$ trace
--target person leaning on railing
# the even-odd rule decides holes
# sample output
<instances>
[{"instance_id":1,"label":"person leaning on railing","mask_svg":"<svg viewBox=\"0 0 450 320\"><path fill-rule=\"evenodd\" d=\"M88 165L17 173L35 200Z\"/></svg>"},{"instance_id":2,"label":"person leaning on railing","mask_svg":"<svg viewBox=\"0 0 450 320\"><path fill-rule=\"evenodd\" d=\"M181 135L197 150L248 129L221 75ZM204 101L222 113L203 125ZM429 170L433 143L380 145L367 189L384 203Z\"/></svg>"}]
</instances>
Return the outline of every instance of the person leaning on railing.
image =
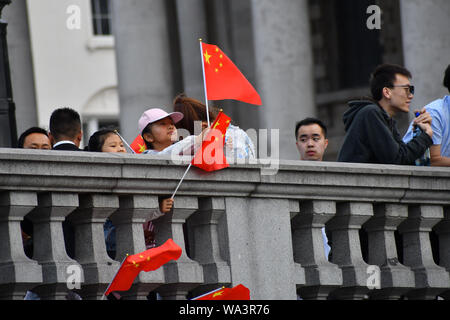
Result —
<instances>
[{"instance_id":1,"label":"person leaning on railing","mask_svg":"<svg viewBox=\"0 0 450 320\"><path fill-rule=\"evenodd\" d=\"M433 144L430 149L431 166L443 166L450 167L450 95L447 95L442 98L435 100L424 107L430 114L432 118L432 122L431 124L433 132ZM450 64L445 71L443 84L450 93ZM411 123L408 130L403 139L405 143L409 142L412 138L413 134L413 123Z\"/></svg>"}]
</instances>

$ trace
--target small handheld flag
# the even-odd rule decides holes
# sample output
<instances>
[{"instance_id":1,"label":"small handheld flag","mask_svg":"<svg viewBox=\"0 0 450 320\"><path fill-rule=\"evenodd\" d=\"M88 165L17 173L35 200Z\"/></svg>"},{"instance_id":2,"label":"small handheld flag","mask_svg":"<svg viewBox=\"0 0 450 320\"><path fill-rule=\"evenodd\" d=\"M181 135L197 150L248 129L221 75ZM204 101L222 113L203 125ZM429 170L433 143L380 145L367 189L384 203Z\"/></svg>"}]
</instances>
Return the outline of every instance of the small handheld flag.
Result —
<instances>
[{"instance_id":1,"label":"small handheld flag","mask_svg":"<svg viewBox=\"0 0 450 320\"><path fill-rule=\"evenodd\" d=\"M146 144L142 136L139 134L134 140L131 144L131 149L136 153L142 153L147 149Z\"/></svg>"},{"instance_id":2,"label":"small handheld flag","mask_svg":"<svg viewBox=\"0 0 450 320\"><path fill-rule=\"evenodd\" d=\"M146 272L155 270L157 269L171 260L176 260L181 256L182 250L172 239L168 239L164 244L158 247L152 248L140 253L129 256L126 257L122 263L118 271L103 295L106 296L113 291L125 291L129 289L137 275L142 271Z\"/></svg>"}]
</instances>

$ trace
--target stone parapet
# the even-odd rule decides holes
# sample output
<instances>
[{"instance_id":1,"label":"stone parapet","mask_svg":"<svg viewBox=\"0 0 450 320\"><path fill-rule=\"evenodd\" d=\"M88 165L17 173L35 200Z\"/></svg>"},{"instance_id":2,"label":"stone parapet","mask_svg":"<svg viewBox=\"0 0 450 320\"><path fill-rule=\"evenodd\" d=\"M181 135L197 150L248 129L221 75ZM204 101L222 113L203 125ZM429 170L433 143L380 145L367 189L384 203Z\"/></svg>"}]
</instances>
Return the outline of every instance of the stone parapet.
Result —
<instances>
[{"instance_id":1,"label":"stone parapet","mask_svg":"<svg viewBox=\"0 0 450 320\"><path fill-rule=\"evenodd\" d=\"M156 292L164 299L186 299L219 287L242 284L250 289L252 299L433 299L437 297L449 298L450 286L449 241L450 169L401 166L298 161L280 161L277 172L265 170L268 165L263 160L249 164L237 164L216 172L208 173L192 167L178 190L172 211L154 220L157 246L171 238L183 249L182 257L155 271L140 274L129 291L120 293L125 299L145 299L150 292ZM44 299L63 299L70 289L80 294L83 299L100 299L125 255L145 251L144 234L142 224L149 217L148 213L158 207L158 197L169 197L175 189L189 162L176 164L166 158L127 154L84 153L37 150L0 149L0 299L22 299L27 290L35 291ZM106 251L102 225L109 217L116 227L116 257L111 260ZM33 225L33 252L30 258L25 255L21 237L20 223L26 217ZM321 228L325 228L331 248L331 256L325 256ZM71 268L79 268L79 288L70 287L73 282ZM67 224L73 228L73 249L66 243L68 235ZM429 239L432 233L437 241Z\"/></svg>"}]
</instances>

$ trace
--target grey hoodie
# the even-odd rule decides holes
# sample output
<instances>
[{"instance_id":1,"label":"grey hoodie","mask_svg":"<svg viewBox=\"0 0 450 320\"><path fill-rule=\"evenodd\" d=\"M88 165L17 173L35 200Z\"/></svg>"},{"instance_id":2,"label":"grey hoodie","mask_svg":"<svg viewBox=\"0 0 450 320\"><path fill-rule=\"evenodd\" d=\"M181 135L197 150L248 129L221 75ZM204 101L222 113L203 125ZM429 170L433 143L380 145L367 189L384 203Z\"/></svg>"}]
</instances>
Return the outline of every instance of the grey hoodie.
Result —
<instances>
[{"instance_id":1,"label":"grey hoodie","mask_svg":"<svg viewBox=\"0 0 450 320\"><path fill-rule=\"evenodd\" d=\"M422 133L407 144L403 142L397 128L396 121L388 116L385 110L374 102L366 100L349 102L350 109L344 113L343 117L346 133L343 144L340 150L337 161L342 162L367 163L393 164L404 165L414 165L415 160L424 154L425 150L433 144L432 140L426 133Z\"/></svg>"}]
</instances>

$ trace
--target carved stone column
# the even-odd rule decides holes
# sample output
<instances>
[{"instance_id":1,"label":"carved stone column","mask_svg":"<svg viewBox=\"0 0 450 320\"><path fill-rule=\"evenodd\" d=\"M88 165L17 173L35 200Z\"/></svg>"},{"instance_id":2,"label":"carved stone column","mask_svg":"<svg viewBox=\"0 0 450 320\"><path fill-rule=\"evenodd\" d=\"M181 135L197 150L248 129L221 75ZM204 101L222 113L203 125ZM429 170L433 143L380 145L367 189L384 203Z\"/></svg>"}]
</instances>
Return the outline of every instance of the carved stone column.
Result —
<instances>
[{"instance_id":1,"label":"carved stone column","mask_svg":"<svg viewBox=\"0 0 450 320\"><path fill-rule=\"evenodd\" d=\"M191 256L202 266L203 270L204 285L201 286L201 292L196 290L194 294L196 296L202 293L210 291L220 287L231 284L231 273L229 265L223 258L223 251L225 250L226 240L219 235L218 228L219 221L225 212L225 203L224 198L199 198L199 208L188 220L187 226L188 228Z\"/></svg>"},{"instance_id":2,"label":"carved stone column","mask_svg":"<svg viewBox=\"0 0 450 320\"><path fill-rule=\"evenodd\" d=\"M46 193L40 194L38 198L38 207L29 214L34 226L33 237L33 258L37 260L42 267L43 273L43 284L34 290L38 293L41 299L46 299L65 300L68 290L67 284L68 276L68 267L73 266L80 271L80 284L84 281L82 269L78 263L67 255L62 224L66 217L74 210L78 207L78 195L70 193L51 193Z\"/></svg>"},{"instance_id":3,"label":"carved stone column","mask_svg":"<svg viewBox=\"0 0 450 320\"><path fill-rule=\"evenodd\" d=\"M450 285L450 280L448 272L443 268L435 264L432 253L429 234L431 230L443 217L443 210L442 206L432 205L411 205L409 208L409 217L399 227L399 231L403 236L403 261L405 265L411 268L415 275L415 289L405 295L410 299L435 299L437 295L445 291Z\"/></svg>"},{"instance_id":4,"label":"carved stone column","mask_svg":"<svg viewBox=\"0 0 450 320\"><path fill-rule=\"evenodd\" d=\"M369 265L363 260L362 256L359 232L362 226L373 214L372 204L363 202L346 202L337 204L337 209L336 216L329 221L327 225L328 230L332 232L332 263L336 263L342 269L343 281L343 286L329 294L332 299L348 299L355 300L364 298L368 292L367 280L368 276L367 271Z\"/></svg>"},{"instance_id":5,"label":"carved stone column","mask_svg":"<svg viewBox=\"0 0 450 320\"><path fill-rule=\"evenodd\" d=\"M27 290L30 290L38 284L42 282L42 269L35 260L30 260L25 254L22 241L20 223L25 215L31 211L37 204L37 197L35 192L14 192L0 192L0 299L23 299Z\"/></svg>"},{"instance_id":6,"label":"carved stone column","mask_svg":"<svg viewBox=\"0 0 450 320\"><path fill-rule=\"evenodd\" d=\"M450 272L450 207L448 206L444 208L444 219L436 225L434 229L438 235L439 247L439 266L446 268L447 272ZM450 289L440 294L440 296L446 299L446 300L450 300Z\"/></svg>"},{"instance_id":7,"label":"carved stone column","mask_svg":"<svg viewBox=\"0 0 450 320\"><path fill-rule=\"evenodd\" d=\"M332 201L315 201L300 202L300 213L295 216L292 220L292 231L294 255L294 261L300 263L305 270L305 285L300 287L299 292L300 296L304 299L326 300L330 292L342 286L342 273L338 266L328 261L325 255L324 242L321 229L326 225L324 224L336 214L336 204Z\"/></svg>"},{"instance_id":8,"label":"carved stone column","mask_svg":"<svg viewBox=\"0 0 450 320\"><path fill-rule=\"evenodd\" d=\"M380 289L376 290L371 290L369 293L370 297L376 299L390 299L394 300L399 299L406 292L414 288L414 274L411 269L399 263L394 233L398 225L408 217L408 209L407 205L390 204L379 204L374 206L374 216L364 226L368 233L369 251L369 264L379 266L381 271L380 278Z\"/></svg>"},{"instance_id":9,"label":"carved stone column","mask_svg":"<svg viewBox=\"0 0 450 320\"><path fill-rule=\"evenodd\" d=\"M157 196L138 195L120 196L120 208L112 214L111 219L116 228L116 260L122 262L127 254L132 255L146 250L143 223L148 220L150 216L150 212L156 210L159 206ZM136 278L131 288L126 292L118 292L125 299L146 299L148 293L164 283L164 273L162 268L149 272L141 272Z\"/></svg>"},{"instance_id":10,"label":"carved stone column","mask_svg":"<svg viewBox=\"0 0 450 320\"><path fill-rule=\"evenodd\" d=\"M119 206L119 201L117 196L111 195L85 194L80 196L79 200L80 204L78 209L73 212L69 217L75 228L75 257L77 261L83 268L85 280L82 287L82 293L83 299L100 299L113 277L119 266L119 263L109 258L107 254L106 249L103 226L106 220Z\"/></svg>"},{"instance_id":11,"label":"carved stone column","mask_svg":"<svg viewBox=\"0 0 450 320\"><path fill-rule=\"evenodd\" d=\"M193 197L177 196L175 199L172 211L155 220L155 228L157 245L162 245L166 240L170 238L182 248L182 254L179 259L175 261L171 261L164 265L165 284L157 290L165 300L181 300L186 299L188 292L204 283L203 270L199 263L190 259L186 253L185 235L183 229L183 225L186 221L198 208L198 203L197 198Z\"/></svg>"}]
</instances>

